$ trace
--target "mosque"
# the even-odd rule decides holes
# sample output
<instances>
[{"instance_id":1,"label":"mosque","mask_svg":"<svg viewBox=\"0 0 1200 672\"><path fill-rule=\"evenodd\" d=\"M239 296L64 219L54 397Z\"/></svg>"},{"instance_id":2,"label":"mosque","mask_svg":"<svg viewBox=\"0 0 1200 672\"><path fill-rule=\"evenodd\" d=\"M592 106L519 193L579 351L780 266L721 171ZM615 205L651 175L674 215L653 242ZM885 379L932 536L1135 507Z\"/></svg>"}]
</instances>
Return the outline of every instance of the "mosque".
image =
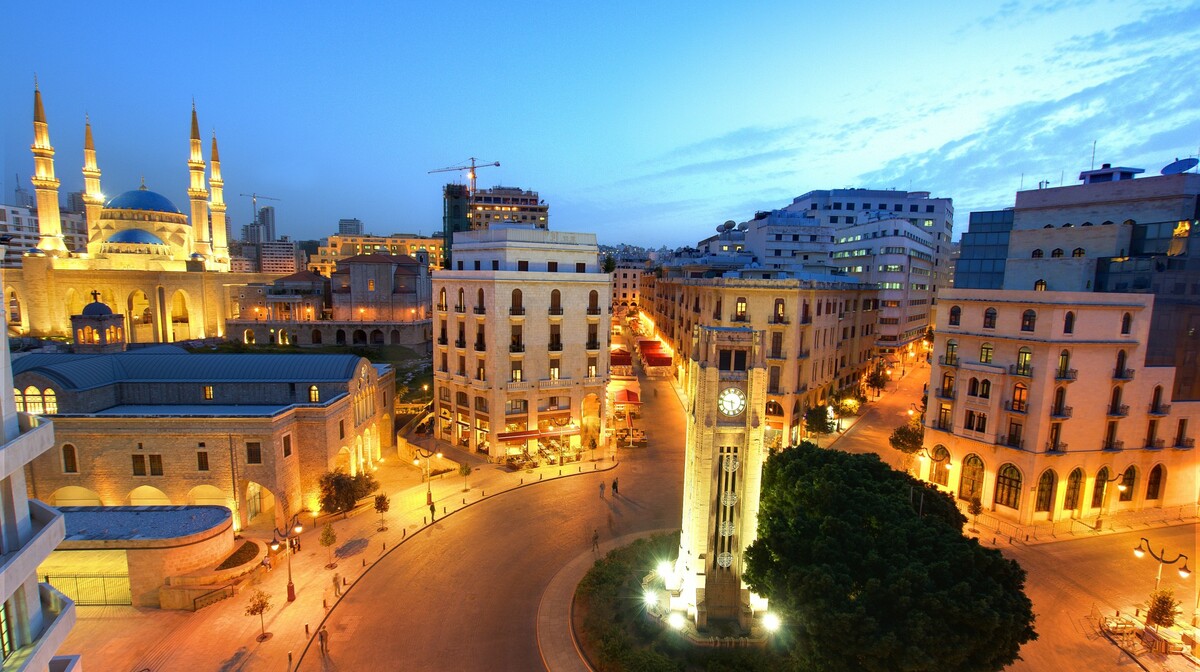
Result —
<instances>
[{"instance_id":1,"label":"mosque","mask_svg":"<svg viewBox=\"0 0 1200 672\"><path fill-rule=\"evenodd\" d=\"M208 179L195 105L191 117L188 202L190 213L186 215L168 198L141 185L105 201L90 122L86 122L83 153L84 203L87 234L86 249L70 250L64 242L59 197L59 180L55 177L54 154L40 91L35 84L33 160L39 231L38 246L24 253L21 267L5 274L4 294L10 334L67 339L71 333L70 316L80 314L96 291L103 303L117 307L125 317L124 331L129 343L159 343L224 336L231 286L268 282L280 276L274 274L230 272L225 203L216 135L212 137Z\"/></svg>"}]
</instances>

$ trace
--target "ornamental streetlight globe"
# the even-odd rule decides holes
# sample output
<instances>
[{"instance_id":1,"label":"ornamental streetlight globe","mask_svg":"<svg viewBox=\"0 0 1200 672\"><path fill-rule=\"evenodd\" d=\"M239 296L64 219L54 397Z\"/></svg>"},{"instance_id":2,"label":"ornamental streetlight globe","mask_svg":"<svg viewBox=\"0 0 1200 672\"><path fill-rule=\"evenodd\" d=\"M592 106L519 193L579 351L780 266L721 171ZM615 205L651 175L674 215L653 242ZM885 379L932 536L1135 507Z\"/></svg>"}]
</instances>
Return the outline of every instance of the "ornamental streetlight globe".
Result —
<instances>
[{"instance_id":1,"label":"ornamental streetlight globe","mask_svg":"<svg viewBox=\"0 0 1200 672\"><path fill-rule=\"evenodd\" d=\"M686 620L683 614L676 612L672 612L668 618L668 623L670 627L676 630L682 630L686 624Z\"/></svg>"},{"instance_id":2,"label":"ornamental streetlight globe","mask_svg":"<svg viewBox=\"0 0 1200 672\"><path fill-rule=\"evenodd\" d=\"M644 590L643 598L644 604L648 607L652 607L657 604L658 598L656 591L650 589Z\"/></svg>"},{"instance_id":3,"label":"ornamental streetlight globe","mask_svg":"<svg viewBox=\"0 0 1200 672\"><path fill-rule=\"evenodd\" d=\"M779 616L774 613L768 612L763 616L762 623L764 628L769 632L773 633L779 630L781 623Z\"/></svg>"},{"instance_id":4,"label":"ornamental streetlight globe","mask_svg":"<svg viewBox=\"0 0 1200 672\"><path fill-rule=\"evenodd\" d=\"M669 581L671 576L672 567L670 563L666 561L661 561L656 568L656 573L665 581Z\"/></svg>"}]
</instances>

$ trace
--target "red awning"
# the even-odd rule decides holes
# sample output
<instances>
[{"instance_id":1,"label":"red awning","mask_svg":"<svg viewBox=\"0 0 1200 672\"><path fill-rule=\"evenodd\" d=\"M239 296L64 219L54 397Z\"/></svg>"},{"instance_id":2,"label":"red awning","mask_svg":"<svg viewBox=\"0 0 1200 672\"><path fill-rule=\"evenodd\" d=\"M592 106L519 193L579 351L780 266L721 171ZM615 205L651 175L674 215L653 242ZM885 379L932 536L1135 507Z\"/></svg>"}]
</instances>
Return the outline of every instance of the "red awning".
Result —
<instances>
[{"instance_id":1,"label":"red awning","mask_svg":"<svg viewBox=\"0 0 1200 672\"><path fill-rule=\"evenodd\" d=\"M640 404L640 398L637 392L629 389L621 389L615 395L615 403L620 404Z\"/></svg>"},{"instance_id":2,"label":"red awning","mask_svg":"<svg viewBox=\"0 0 1200 672\"><path fill-rule=\"evenodd\" d=\"M537 438L540 433L538 430L523 430L525 431L504 432L498 433L496 437L498 441L522 441L530 439Z\"/></svg>"}]
</instances>

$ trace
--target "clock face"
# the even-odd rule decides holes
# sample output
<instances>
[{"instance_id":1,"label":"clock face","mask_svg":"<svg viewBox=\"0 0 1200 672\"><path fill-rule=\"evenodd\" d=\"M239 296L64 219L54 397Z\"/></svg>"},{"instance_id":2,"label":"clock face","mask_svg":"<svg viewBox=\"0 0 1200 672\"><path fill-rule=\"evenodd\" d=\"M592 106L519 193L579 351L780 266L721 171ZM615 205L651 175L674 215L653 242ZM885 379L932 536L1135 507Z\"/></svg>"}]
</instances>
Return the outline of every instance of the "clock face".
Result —
<instances>
[{"instance_id":1,"label":"clock face","mask_svg":"<svg viewBox=\"0 0 1200 672\"><path fill-rule=\"evenodd\" d=\"M732 416L736 416L743 412L746 405L746 398L744 392L738 388L730 387L721 391L718 397L718 408L723 415Z\"/></svg>"}]
</instances>

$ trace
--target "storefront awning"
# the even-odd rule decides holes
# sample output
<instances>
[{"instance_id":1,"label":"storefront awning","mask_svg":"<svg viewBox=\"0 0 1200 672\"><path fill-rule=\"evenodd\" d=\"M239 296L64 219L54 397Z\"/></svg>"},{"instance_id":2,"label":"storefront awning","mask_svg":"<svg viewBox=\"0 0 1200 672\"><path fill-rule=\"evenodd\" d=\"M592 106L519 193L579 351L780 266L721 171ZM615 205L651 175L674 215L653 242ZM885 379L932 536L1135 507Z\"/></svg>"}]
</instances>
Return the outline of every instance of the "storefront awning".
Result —
<instances>
[{"instance_id":1,"label":"storefront awning","mask_svg":"<svg viewBox=\"0 0 1200 672\"><path fill-rule=\"evenodd\" d=\"M620 404L641 404L639 393L629 389L622 389L617 392L614 397L615 403Z\"/></svg>"},{"instance_id":2,"label":"storefront awning","mask_svg":"<svg viewBox=\"0 0 1200 672\"><path fill-rule=\"evenodd\" d=\"M531 439L544 438L551 438L565 436L577 435L581 431L579 427L571 426L544 430L529 430L497 433L496 439L500 441L526 441Z\"/></svg>"}]
</instances>

